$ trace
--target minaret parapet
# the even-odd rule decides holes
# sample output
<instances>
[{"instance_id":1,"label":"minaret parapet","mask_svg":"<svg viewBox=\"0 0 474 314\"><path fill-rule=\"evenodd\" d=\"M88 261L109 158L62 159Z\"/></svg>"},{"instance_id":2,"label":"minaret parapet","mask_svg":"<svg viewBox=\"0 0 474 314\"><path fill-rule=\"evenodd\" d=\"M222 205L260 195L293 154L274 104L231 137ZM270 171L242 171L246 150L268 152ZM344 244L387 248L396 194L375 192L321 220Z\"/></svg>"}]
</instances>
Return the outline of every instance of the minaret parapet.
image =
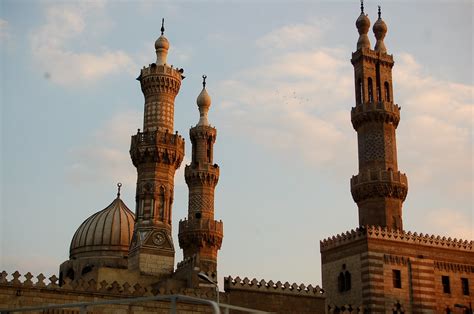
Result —
<instances>
[{"instance_id":1,"label":"minaret parapet","mask_svg":"<svg viewBox=\"0 0 474 314\"><path fill-rule=\"evenodd\" d=\"M381 53L377 51L375 51L369 48L364 48L356 51L352 53L351 63L354 65L362 59L367 62L375 64L375 63L379 62L384 65L392 67L394 63L393 55L385 53Z\"/></svg>"},{"instance_id":2,"label":"minaret parapet","mask_svg":"<svg viewBox=\"0 0 474 314\"><path fill-rule=\"evenodd\" d=\"M362 125L368 122L379 122L392 123L396 129L397 128L400 120L400 107L396 104L386 101L380 101L382 102L364 103L358 104L351 109L351 119L353 127L356 131Z\"/></svg>"},{"instance_id":3,"label":"minaret parapet","mask_svg":"<svg viewBox=\"0 0 474 314\"><path fill-rule=\"evenodd\" d=\"M389 170L368 170L352 177L350 183L352 196L355 202L359 202L367 199L380 197L381 198L388 197L404 201L406 198L408 190L408 183L407 176L400 172L396 172Z\"/></svg>"}]
</instances>

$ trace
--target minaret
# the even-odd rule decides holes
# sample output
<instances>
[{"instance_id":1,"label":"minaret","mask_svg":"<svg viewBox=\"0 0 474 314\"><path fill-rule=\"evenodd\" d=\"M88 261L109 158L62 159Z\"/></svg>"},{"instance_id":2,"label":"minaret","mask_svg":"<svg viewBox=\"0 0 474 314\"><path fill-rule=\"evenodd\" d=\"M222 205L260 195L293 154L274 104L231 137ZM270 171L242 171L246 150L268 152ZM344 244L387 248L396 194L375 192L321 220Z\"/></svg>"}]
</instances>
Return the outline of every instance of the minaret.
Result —
<instances>
[{"instance_id":1,"label":"minaret","mask_svg":"<svg viewBox=\"0 0 474 314\"><path fill-rule=\"evenodd\" d=\"M213 148L216 138L216 129L209 124L207 114L211 103L211 99L206 90L206 76L203 76L203 88L197 99L197 104L199 108L200 118L198 124L190 129L190 137L192 144L192 159L191 164L185 167L185 179L189 189L188 218L179 222L179 242L180 246L183 250L184 259L195 257L201 272L217 272L217 253L221 246L223 235L223 222L214 220L214 191L219 179L219 166L213 163Z\"/></svg>"},{"instance_id":2,"label":"minaret","mask_svg":"<svg viewBox=\"0 0 474 314\"><path fill-rule=\"evenodd\" d=\"M370 49L370 44L367 35L370 26L370 22L363 10L363 4L361 1L361 13L356 23L357 28L360 35L357 45L357 50L352 55L351 63L354 65L356 105L351 111L351 119L353 127L357 131L358 143L359 174L351 178L351 193L359 209L359 225L375 225L402 230L402 204L406 197L408 189L407 176L398 171L396 141L396 131L400 118L400 107L394 103L392 78L393 56L388 54L383 41L387 31L387 26L381 17L380 6L379 10L379 16L373 28L377 41L374 50Z\"/></svg>"},{"instance_id":3,"label":"minaret","mask_svg":"<svg viewBox=\"0 0 474 314\"><path fill-rule=\"evenodd\" d=\"M157 61L142 69L138 78L145 100L143 133L139 129L136 135L132 136L130 155L138 174L136 192L136 214L135 227L129 254L129 269L134 270L139 270L141 274L158 276L169 275L173 272L175 252L171 233L172 209L174 190L174 173L179 167L184 156L184 140L177 132L173 134L174 114L174 100L179 91L181 83L183 70L168 65L166 60L170 42L163 36L164 28L162 24L161 35L155 42Z\"/></svg>"}]
</instances>

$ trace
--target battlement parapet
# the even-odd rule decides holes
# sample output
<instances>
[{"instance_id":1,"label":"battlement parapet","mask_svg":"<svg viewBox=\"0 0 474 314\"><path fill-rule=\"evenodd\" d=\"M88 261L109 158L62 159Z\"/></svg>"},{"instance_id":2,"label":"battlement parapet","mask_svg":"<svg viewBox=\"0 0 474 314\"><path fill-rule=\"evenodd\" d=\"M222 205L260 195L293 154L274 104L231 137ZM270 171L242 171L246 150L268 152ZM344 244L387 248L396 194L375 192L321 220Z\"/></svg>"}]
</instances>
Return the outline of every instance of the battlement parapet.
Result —
<instances>
[{"instance_id":1,"label":"battlement parapet","mask_svg":"<svg viewBox=\"0 0 474 314\"><path fill-rule=\"evenodd\" d=\"M189 134L191 139L206 139L206 140L210 138L214 141L216 140L217 133L217 129L209 125L197 125L195 126L190 128Z\"/></svg>"},{"instance_id":2,"label":"battlement parapet","mask_svg":"<svg viewBox=\"0 0 474 314\"><path fill-rule=\"evenodd\" d=\"M142 68L139 76L136 80L140 81L142 90L146 98L147 97L159 93L169 93L175 95L179 92L181 81L184 78L182 69L176 69L171 66L165 65L156 65L154 62L147 67Z\"/></svg>"},{"instance_id":3,"label":"battlement parapet","mask_svg":"<svg viewBox=\"0 0 474 314\"><path fill-rule=\"evenodd\" d=\"M312 285L305 286L304 284L297 285L296 283L290 284L286 281L284 284L279 281L275 283L272 281L259 280L255 279L249 280L246 276L243 280L239 277L233 278L230 276L224 278L224 288L226 292L230 292L233 290L240 290L252 292L257 292L272 293L296 295L304 296L319 297L325 297L324 290L317 286L313 287Z\"/></svg>"},{"instance_id":4,"label":"battlement parapet","mask_svg":"<svg viewBox=\"0 0 474 314\"><path fill-rule=\"evenodd\" d=\"M196 289L188 289L184 288L176 289L168 289L162 288L156 289L151 286L143 286L136 282L133 286L127 282L121 284L116 281L110 282L104 281L98 282L93 279L86 281L82 279L72 281L67 277L60 286L58 276L53 275L47 278L42 273L35 277L29 272L23 275L23 277L17 270L10 275L5 271L0 272L0 273L0 287L11 287L17 289L38 289L61 293L62 291L66 292L84 293L98 295L109 295L129 297L135 297L172 294L180 294L184 295L210 299L215 297L214 292ZM214 276L210 272L207 276Z\"/></svg>"},{"instance_id":5,"label":"battlement parapet","mask_svg":"<svg viewBox=\"0 0 474 314\"><path fill-rule=\"evenodd\" d=\"M363 226L320 241L320 250L321 252L362 239L377 239L408 243L432 247L468 251L472 251L474 242L466 240L449 238L414 232L392 229L387 227L375 226Z\"/></svg>"},{"instance_id":6,"label":"battlement parapet","mask_svg":"<svg viewBox=\"0 0 474 314\"><path fill-rule=\"evenodd\" d=\"M362 184L366 183L375 182L390 182L397 183L401 185L408 186L408 180L406 174L399 172L401 171L383 170L370 170L361 172L357 175L352 176L351 181L351 187Z\"/></svg>"},{"instance_id":7,"label":"battlement parapet","mask_svg":"<svg viewBox=\"0 0 474 314\"><path fill-rule=\"evenodd\" d=\"M360 49L356 50L358 51L352 53L351 63L354 65L363 57L364 61L370 62L375 64L377 61L383 65L391 67L393 67L394 63L393 56L386 53L376 51L369 48L364 48Z\"/></svg>"},{"instance_id":8,"label":"battlement parapet","mask_svg":"<svg viewBox=\"0 0 474 314\"><path fill-rule=\"evenodd\" d=\"M375 121L387 123L392 123L396 127L398 126L400 119L400 107L392 102L380 101L381 102L363 103L357 105L351 109L351 121L354 128L356 130L363 124L367 122L373 122Z\"/></svg>"}]
</instances>

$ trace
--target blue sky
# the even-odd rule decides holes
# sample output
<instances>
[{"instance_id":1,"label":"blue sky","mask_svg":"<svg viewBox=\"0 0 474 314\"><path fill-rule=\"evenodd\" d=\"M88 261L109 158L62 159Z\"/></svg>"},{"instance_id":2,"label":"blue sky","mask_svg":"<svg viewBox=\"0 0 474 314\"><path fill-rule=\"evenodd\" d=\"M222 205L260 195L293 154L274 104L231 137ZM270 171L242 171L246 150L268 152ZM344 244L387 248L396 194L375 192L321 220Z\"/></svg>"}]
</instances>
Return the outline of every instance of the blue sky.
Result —
<instances>
[{"instance_id":1,"label":"blue sky","mask_svg":"<svg viewBox=\"0 0 474 314\"><path fill-rule=\"evenodd\" d=\"M1 146L0 268L8 271L57 273L59 264L68 258L70 240L81 222L110 203L115 196L117 182L123 182L122 198L133 211L136 174L128 153L130 138L142 124L143 98L136 78L141 67L155 61L154 42L159 35L161 17L166 19L166 35L171 45L168 62L184 68L186 77L175 103L175 129L186 138L187 164L190 158L189 128L197 123L199 117L195 100L201 89L201 76L205 72L212 101L209 119L218 131L214 157L222 171L216 191L216 218L224 220L224 241L219 256L219 277L228 275L311 284L321 284L319 240L357 227L357 207L350 195L349 178L357 172L356 134L350 123L350 108L354 105L353 70L349 60L359 38L354 24L359 12L359 1L185 1L154 2L96 1L89 2L15 1L1 0L0 4L1 102ZM473 162L472 1L366 1L366 11L374 24L378 5L382 4L382 15L389 28L385 44L395 59L394 76L394 98L403 110L397 134L399 168L409 176L409 193L404 205L404 226L406 230L473 240ZM177 172L173 218L176 263L182 258L177 239L177 222L187 215L187 189L181 169ZM370 30L369 37L373 46L376 40Z\"/></svg>"}]
</instances>

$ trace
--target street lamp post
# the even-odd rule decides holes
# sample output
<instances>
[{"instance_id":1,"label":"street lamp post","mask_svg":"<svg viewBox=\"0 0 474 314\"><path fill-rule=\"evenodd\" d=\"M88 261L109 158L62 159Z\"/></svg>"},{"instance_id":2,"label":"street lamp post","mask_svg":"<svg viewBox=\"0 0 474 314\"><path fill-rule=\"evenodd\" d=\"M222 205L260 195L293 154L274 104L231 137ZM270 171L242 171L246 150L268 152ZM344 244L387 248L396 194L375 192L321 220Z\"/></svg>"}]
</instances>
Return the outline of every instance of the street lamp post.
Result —
<instances>
[{"instance_id":1,"label":"street lamp post","mask_svg":"<svg viewBox=\"0 0 474 314\"><path fill-rule=\"evenodd\" d=\"M198 275L199 278L215 286L216 290L217 298L217 303L219 306L219 290L217 282L215 282L210 278L203 272L199 272Z\"/></svg>"}]
</instances>

